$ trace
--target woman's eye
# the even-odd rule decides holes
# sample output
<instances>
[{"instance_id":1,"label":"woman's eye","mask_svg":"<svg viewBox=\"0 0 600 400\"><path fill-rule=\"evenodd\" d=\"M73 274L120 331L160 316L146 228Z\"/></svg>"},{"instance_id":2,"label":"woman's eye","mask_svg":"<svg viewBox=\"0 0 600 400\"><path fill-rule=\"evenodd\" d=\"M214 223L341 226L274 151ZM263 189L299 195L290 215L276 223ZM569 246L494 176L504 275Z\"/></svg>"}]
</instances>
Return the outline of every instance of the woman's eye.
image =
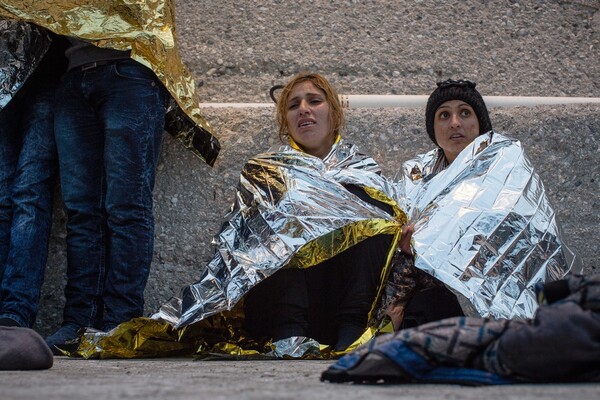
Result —
<instances>
[{"instance_id":1,"label":"woman's eye","mask_svg":"<svg viewBox=\"0 0 600 400\"><path fill-rule=\"evenodd\" d=\"M461 115L464 117L469 117L471 114L471 112L472 111L464 109L466 110L462 110Z\"/></svg>"},{"instance_id":2,"label":"woman's eye","mask_svg":"<svg viewBox=\"0 0 600 400\"><path fill-rule=\"evenodd\" d=\"M444 119L445 119L449 117L449 113L445 111L444 111L439 114L439 118Z\"/></svg>"},{"instance_id":3,"label":"woman's eye","mask_svg":"<svg viewBox=\"0 0 600 400\"><path fill-rule=\"evenodd\" d=\"M290 103L288 106L288 110L291 110L297 108L298 104L299 103Z\"/></svg>"}]
</instances>

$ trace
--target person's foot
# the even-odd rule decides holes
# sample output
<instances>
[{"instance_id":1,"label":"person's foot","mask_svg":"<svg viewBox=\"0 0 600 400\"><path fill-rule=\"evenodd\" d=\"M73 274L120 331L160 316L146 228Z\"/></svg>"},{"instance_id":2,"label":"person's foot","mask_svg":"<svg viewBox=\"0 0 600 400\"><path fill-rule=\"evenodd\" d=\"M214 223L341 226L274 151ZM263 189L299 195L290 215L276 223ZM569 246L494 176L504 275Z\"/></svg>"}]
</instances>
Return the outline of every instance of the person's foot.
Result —
<instances>
[{"instance_id":1,"label":"person's foot","mask_svg":"<svg viewBox=\"0 0 600 400\"><path fill-rule=\"evenodd\" d=\"M13 327L21 327L21 325L16 321L10 318L4 317L5 318L0 318L0 326Z\"/></svg>"},{"instance_id":2,"label":"person's foot","mask_svg":"<svg viewBox=\"0 0 600 400\"><path fill-rule=\"evenodd\" d=\"M61 350L70 351L75 351L79 344L80 338L79 331L81 327L74 324L68 323L64 325L53 334L49 336L45 339L46 343L50 348L54 355L65 355Z\"/></svg>"}]
</instances>

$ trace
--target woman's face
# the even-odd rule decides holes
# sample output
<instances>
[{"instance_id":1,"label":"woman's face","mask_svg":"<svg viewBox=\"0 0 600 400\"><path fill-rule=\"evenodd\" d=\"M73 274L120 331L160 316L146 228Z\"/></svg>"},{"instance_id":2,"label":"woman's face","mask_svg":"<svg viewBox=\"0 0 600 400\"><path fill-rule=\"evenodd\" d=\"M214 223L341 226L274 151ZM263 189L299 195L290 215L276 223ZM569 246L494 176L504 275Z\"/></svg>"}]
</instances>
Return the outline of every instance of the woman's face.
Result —
<instances>
[{"instance_id":1,"label":"woman's face","mask_svg":"<svg viewBox=\"0 0 600 400\"><path fill-rule=\"evenodd\" d=\"M330 121L329 117L330 107L324 92L314 86L313 82L305 81L298 84L293 88L287 101L286 110L286 119L289 132L293 140L307 153L320 158L324 158L328 154L332 147L335 139L330 125Z\"/></svg>"},{"instance_id":2,"label":"woman's face","mask_svg":"<svg viewBox=\"0 0 600 400\"><path fill-rule=\"evenodd\" d=\"M436 110L434 120L434 128L435 138L438 144L442 149L449 163L452 163L459 153L475 139L479 136L479 123L476 115L472 107L468 104L461 100L451 100L445 102Z\"/></svg>"}]
</instances>

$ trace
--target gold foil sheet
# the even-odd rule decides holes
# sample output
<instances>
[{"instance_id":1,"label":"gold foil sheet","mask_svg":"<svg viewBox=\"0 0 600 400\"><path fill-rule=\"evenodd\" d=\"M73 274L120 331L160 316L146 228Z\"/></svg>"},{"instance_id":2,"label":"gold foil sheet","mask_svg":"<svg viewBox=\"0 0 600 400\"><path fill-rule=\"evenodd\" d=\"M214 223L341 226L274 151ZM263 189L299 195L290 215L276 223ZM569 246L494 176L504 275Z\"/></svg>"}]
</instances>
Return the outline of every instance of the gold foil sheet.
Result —
<instances>
[{"instance_id":1,"label":"gold foil sheet","mask_svg":"<svg viewBox=\"0 0 600 400\"><path fill-rule=\"evenodd\" d=\"M209 165L213 165L220 149L218 141L213 135L213 129L201 115L194 80L182 61L177 49L175 25L174 0L121 1L93 0L66 0L46 1L24 0L3 0L0 4L0 17L20 21L30 22L61 35L74 37L88 41L99 47L131 51L131 58L152 69L171 94L172 101L167 114L166 129L177 138L196 155L204 159Z\"/></svg>"}]
</instances>

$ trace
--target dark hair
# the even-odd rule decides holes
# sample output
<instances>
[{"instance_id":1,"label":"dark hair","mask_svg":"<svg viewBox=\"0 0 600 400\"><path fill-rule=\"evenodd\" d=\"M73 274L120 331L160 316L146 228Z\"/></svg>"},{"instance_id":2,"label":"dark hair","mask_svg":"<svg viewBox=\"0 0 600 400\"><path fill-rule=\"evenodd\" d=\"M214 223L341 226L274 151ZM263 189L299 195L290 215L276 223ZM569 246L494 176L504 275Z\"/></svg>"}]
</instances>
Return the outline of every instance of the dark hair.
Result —
<instances>
[{"instance_id":1,"label":"dark hair","mask_svg":"<svg viewBox=\"0 0 600 400\"><path fill-rule=\"evenodd\" d=\"M279 136L282 141L289 135L289 128L287 125L287 110L289 97L294 87L300 83L307 81L311 82L316 88L324 92L326 100L330 106L329 117L330 126L335 137L339 135L344 123L344 115L338 95L336 91L326 78L319 74L305 72L301 72L295 76L284 86L276 104L277 121L279 128Z\"/></svg>"},{"instance_id":2,"label":"dark hair","mask_svg":"<svg viewBox=\"0 0 600 400\"><path fill-rule=\"evenodd\" d=\"M433 142L437 145L435 138L434 125L434 119L436 111L444 102L454 100L462 100L472 107L478 119L480 132L480 135L491 131L492 127L487 108L483 99L479 92L475 88L477 83L466 80L457 80L447 79L449 80L437 83L437 88L433 91L428 100L425 113L427 133Z\"/></svg>"}]
</instances>

